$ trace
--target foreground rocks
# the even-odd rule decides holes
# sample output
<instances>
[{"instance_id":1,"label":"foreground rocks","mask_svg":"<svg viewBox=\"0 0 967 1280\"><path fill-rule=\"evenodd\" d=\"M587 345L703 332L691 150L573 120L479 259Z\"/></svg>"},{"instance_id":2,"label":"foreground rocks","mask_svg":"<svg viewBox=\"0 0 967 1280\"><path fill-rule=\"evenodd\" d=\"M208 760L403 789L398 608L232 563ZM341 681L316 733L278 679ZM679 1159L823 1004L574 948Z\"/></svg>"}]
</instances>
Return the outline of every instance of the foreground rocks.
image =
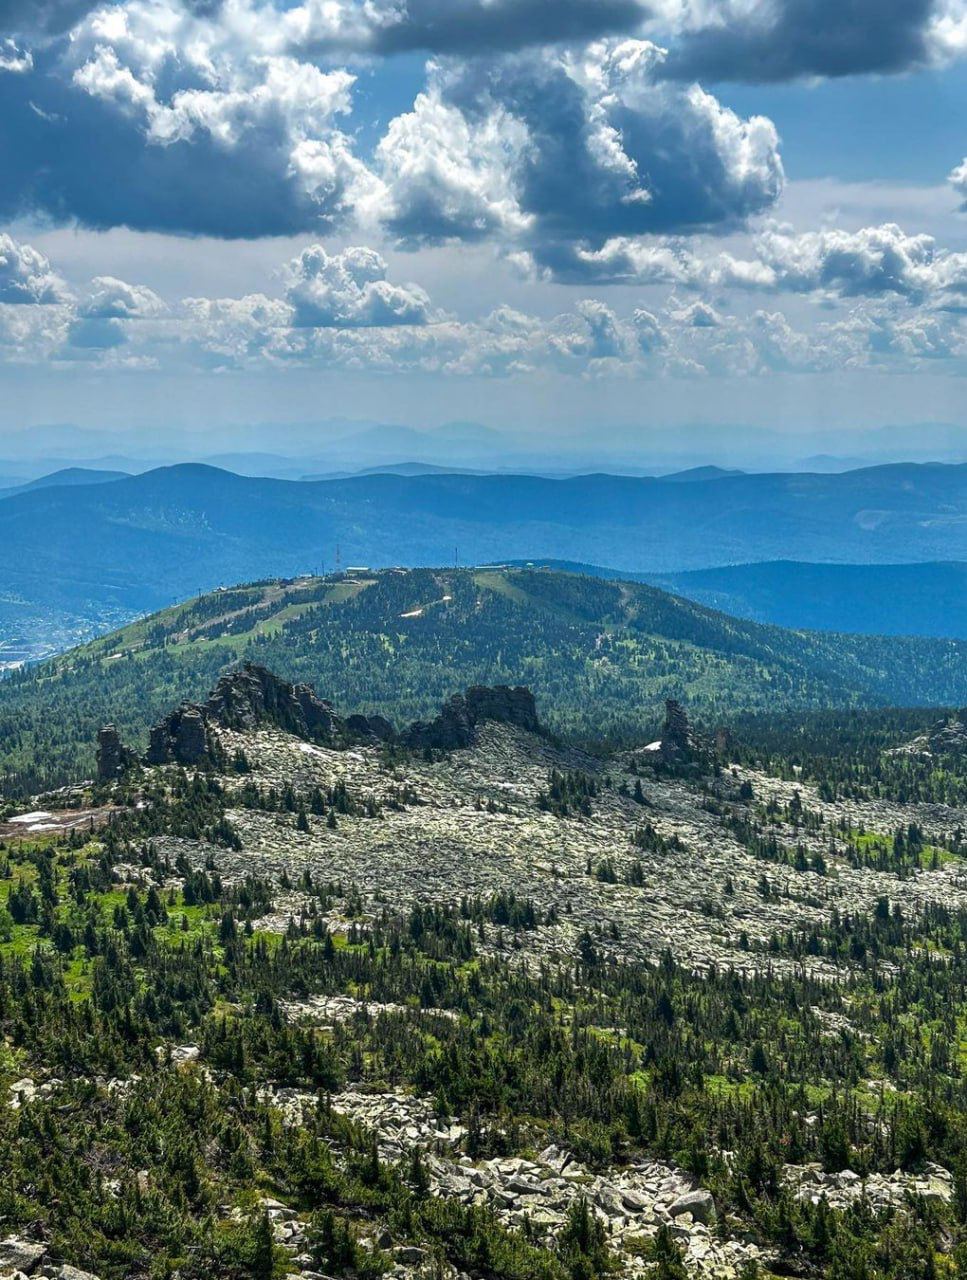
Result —
<instances>
[{"instance_id":1,"label":"foreground rocks","mask_svg":"<svg viewBox=\"0 0 967 1280\"><path fill-rule=\"evenodd\" d=\"M13 1236L0 1240L0 1275L4 1280L8 1277L29 1276L33 1280L99 1280L94 1275L68 1264L54 1264L48 1257L47 1245Z\"/></svg>"}]
</instances>

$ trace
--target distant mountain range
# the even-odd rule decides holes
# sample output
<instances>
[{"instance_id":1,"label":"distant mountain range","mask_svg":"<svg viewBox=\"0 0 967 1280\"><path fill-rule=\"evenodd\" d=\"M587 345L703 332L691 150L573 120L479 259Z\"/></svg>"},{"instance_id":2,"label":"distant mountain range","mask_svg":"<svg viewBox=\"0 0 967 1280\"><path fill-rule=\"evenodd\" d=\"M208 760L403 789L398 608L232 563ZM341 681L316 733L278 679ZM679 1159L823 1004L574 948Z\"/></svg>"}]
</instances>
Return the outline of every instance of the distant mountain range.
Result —
<instances>
[{"instance_id":1,"label":"distant mountain range","mask_svg":"<svg viewBox=\"0 0 967 1280\"><path fill-rule=\"evenodd\" d=\"M675 593L739 617L795 628L875 635L909 635L967 637L967 563L957 562L887 565L841 565L778 561L651 576L648 580Z\"/></svg>"},{"instance_id":2,"label":"distant mountain range","mask_svg":"<svg viewBox=\"0 0 967 1280\"><path fill-rule=\"evenodd\" d=\"M0 500L0 599L73 617L143 612L219 584L333 568L338 550L342 563L370 565L472 563L536 557L604 564L624 573L672 574L764 560L831 561L889 565L905 561L967 560L967 466L903 464L837 474L693 474L689 482L598 474L558 480L523 475L375 474L330 481L304 482L245 477L205 466L181 465L98 483L51 483ZM776 580L771 598L764 570L758 586L730 571L725 579L668 584L759 617L774 617L782 593L791 610L796 593L818 599L819 585L789 572L788 585ZM840 599L857 586L844 578Z\"/></svg>"},{"instance_id":3,"label":"distant mountain range","mask_svg":"<svg viewBox=\"0 0 967 1280\"><path fill-rule=\"evenodd\" d=\"M540 475L575 475L595 471L640 476L719 470L831 473L898 462L967 462L967 425L925 422L912 425L779 431L740 423L689 423L687 430L657 424L642 432L640 425L599 422L585 429L506 424L499 429L478 422L459 421L430 426L337 418L308 421L210 425L203 431L166 425L163 431L132 427L119 429L56 423L0 432L0 478L0 489L34 479L52 470L79 467L135 473L183 462L211 465L249 476L297 479L418 463L443 469Z\"/></svg>"},{"instance_id":4,"label":"distant mountain range","mask_svg":"<svg viewBox=\"0 0 967 1280\"><path fill-rule=\"evenodd\" d=\"M129 472L72 467L59 470L33 480L22 483L15 483L5 487L0 487L0 500L20 494L47 488L70 487L107 483L128 477Z\"/></svg>"},{"instance_id":5,"label":"distant mountain range","mask_svg":"<svg viewBox=\"0 0 967 1280\"><path fill-rule=\"evenodd\" d=\"M550 723L589 737L648 740L660 723L664 697L680 698L708 724L728 722L741 712L886 705L960 705L967 702L967 641L819 635L740 621L646 585L543 570L494 568L396 570L258 583L207 594L168 609L0 683L0 777L6 790L31 792L90 770L95 733L102 723L116 722L131 741L142 741L147 726L180 697L201 697L224 669L249 657L290 679L308 681L346 711L379 712L400 721L426 716L454 688L474 684L525 683L532 686Z\"/></svg>"},{"instance_id":6,"label":"distant mountain range","mask_svg":"<svg viewBox=\"0 0 967 1280\"><path fill-rule=\"evenodd\" d=\"M520 566L534 565L611 580L629 578L659 586L675 594L741 618L797 629L876 635L967 637L967 562L933 562L892 565L858 565L780 561L735 565L671 574L638 573L569 561L528 559L514 562Z\"/></svg>"}]
</instances>

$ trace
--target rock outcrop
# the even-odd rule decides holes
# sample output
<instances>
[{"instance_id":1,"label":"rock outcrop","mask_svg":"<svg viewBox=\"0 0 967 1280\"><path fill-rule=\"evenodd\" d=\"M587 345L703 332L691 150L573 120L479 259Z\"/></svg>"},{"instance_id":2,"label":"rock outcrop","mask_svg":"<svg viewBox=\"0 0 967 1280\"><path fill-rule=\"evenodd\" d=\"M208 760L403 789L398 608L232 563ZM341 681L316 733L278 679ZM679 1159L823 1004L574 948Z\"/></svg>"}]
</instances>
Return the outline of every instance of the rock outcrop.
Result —
<instances>
[{"instance_id":1,"label":"rock outcrop","mask_svg":"<svg viewBox=\"0 0 967 1280\"><path fill-rule=\"evenodd\" d=\"M669 699L665 703L666 711L661 737L645 749L652 762L671 768L693 766L708 760L711 748L692 729L686 711L677 700Z\"/></svg>"},{"instance_id":2,"label":"rock outcrop","mask_svg":"<svg viewBox=\"0 0 967 1280\"><path fill-rule=\"evenodd\" d=\"M530 690L522 687L497 686L493 687L473 686L464 694L455 694L445 704L436 718L428 722L416 722L402 733L401 742L410 748L450 750L468 747L472 744L476 727L486 720L510 724L533 733L541 732L534 696Z\"/></svg>"},{"instance_id":3,"label":"rock outcrop","mask_svg":"<svg viewBox=\"0 0 967 1280\"><path fill-rule=\"evenodd\" d=\"M223 727L244 730L255 728L264 723L270 723L297 736L316 739L331 738L343 729L344 723L329 702L318 698L310 685L286 682L261 666L247 662L241 669L222 676L202 709L206 719Z\"/></svg>"},{"instance_id":4,"label":"rock outcrop","mask_svg":"<svg viewBox=\"0 0 967 1280\"><path fill-rule=\"evenodd\" d=\"M97 770L97 780L103 783L117 781L132 767L138 763L136 753L123 744L117 727L113 724L105 725L98 733L96 754Z\"/></svg>"},{"instance_id":5,"label":"rock outcrop","mask_svg":"<svg viewBox=\"0 0 967 1280\"><path fill-rule=\"evenodd\" d=\"M433 721L415 723L398 734L388 720L380 716L340 716L330 702L320 699L309 685L286 682L265 668L251 663L221 677L205 704L183 703L150 730L149 746L143 761L149 765L178 764L191 768L216 759L217 747L214 728L247 731L269 724L301 738L337 748L359 742L396 742L414 749L453 750L473 744L476 727L486 720L506 723L534 733L542 732L533 694L525 688L475 686L450 698ZM136 758L122 743L111 725L99 734L99 762L103 755L104 781L118 777Z\"/></svg>"},{"instance_id":6,"label":"rock outcrop","mask_svg":"<svg viewBox=\"0 0 967 1280\"><path fill-rule=\"evenodd\" d=\"M149 745L145 758L145 764L154 765L174 763L190 767L199 765L210 757L212 742L204 708L190 703L183 703L150 730Z\"/></svg>"},{"instance_id":7,"label":"rock outcrop","mask_svg":"<svg viewBox=\"0 0 967 1280\"><path fill-rule=\"evenodd\" d=\"M960 755L967 755L967 707L946 718L938 721L924 734L898 750L902 752L925 757Z\"/></svg>"}]
</instances>

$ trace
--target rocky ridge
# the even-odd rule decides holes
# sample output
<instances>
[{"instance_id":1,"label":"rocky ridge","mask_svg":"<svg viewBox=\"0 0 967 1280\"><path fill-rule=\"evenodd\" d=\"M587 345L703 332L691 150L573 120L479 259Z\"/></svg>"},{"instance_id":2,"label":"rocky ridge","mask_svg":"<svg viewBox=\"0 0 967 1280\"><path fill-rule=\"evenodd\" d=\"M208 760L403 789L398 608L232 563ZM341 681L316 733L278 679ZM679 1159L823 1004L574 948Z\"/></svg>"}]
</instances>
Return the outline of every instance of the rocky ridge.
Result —
<instances>
[{"instance_id":1,"label":"rocky ridge","mask_svg":"<svg viewBox=\"0 0 967 1280\"><path fill-rule=\"evenodd\" d=\"M524 688L473 686L463 694L453 694L433 721L415 722L398 733L385 717L356 715L342 717L328 701L319 698L309 684L294 684L281 679L260 665L248 663L222 676L204 704L182 703L149 730L149 745L142 762L149 766L176 764L189 767L216 762L218 729L250 732L267 724L302 739L338 747L360 742L397 743L410 749L451 750L471 746L478 726L487 721L505 722L534 733L542 733L532 692ZM98 781L115 782L138 763L136 754L122 743L116 727L110 724L99 731L97 757Z\"/></svg>"},{"instance_id":2,"label":"rocky ridge","mask_svg":"<svg viewBox=\"0 0 967 1280\"><path fill-rule=\"evenodd\" d=\"M939 720L924 734L898 749L898 753L915 755L927 758L936 757L967 755L967 707L952 716Z\"/></svg>"}]
</instances>

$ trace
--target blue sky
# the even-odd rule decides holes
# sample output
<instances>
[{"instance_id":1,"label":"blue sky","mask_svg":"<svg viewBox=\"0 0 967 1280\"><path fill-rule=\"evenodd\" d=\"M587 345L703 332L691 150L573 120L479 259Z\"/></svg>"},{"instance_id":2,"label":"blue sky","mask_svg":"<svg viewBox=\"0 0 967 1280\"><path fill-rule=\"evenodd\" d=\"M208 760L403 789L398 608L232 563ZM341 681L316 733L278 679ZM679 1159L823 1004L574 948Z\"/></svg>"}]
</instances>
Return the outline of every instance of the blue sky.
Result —
<instances>
[{"instance_id":1,"label":"blue sky","mask_svg":"<svg viewBox=\"0 0 967 1280\"><path fill-rule=\"evenodd\" d=\"M967 427L967 129L967 2L958 0L289 0L0 1L0 432L59 420L138 433L214 431L223 443L235 424L356 418L428 425L467 417L547 441L608 427L633 445L659 428L738 423L800 433L944 420Z\"/></svg>"}]
</instances>

